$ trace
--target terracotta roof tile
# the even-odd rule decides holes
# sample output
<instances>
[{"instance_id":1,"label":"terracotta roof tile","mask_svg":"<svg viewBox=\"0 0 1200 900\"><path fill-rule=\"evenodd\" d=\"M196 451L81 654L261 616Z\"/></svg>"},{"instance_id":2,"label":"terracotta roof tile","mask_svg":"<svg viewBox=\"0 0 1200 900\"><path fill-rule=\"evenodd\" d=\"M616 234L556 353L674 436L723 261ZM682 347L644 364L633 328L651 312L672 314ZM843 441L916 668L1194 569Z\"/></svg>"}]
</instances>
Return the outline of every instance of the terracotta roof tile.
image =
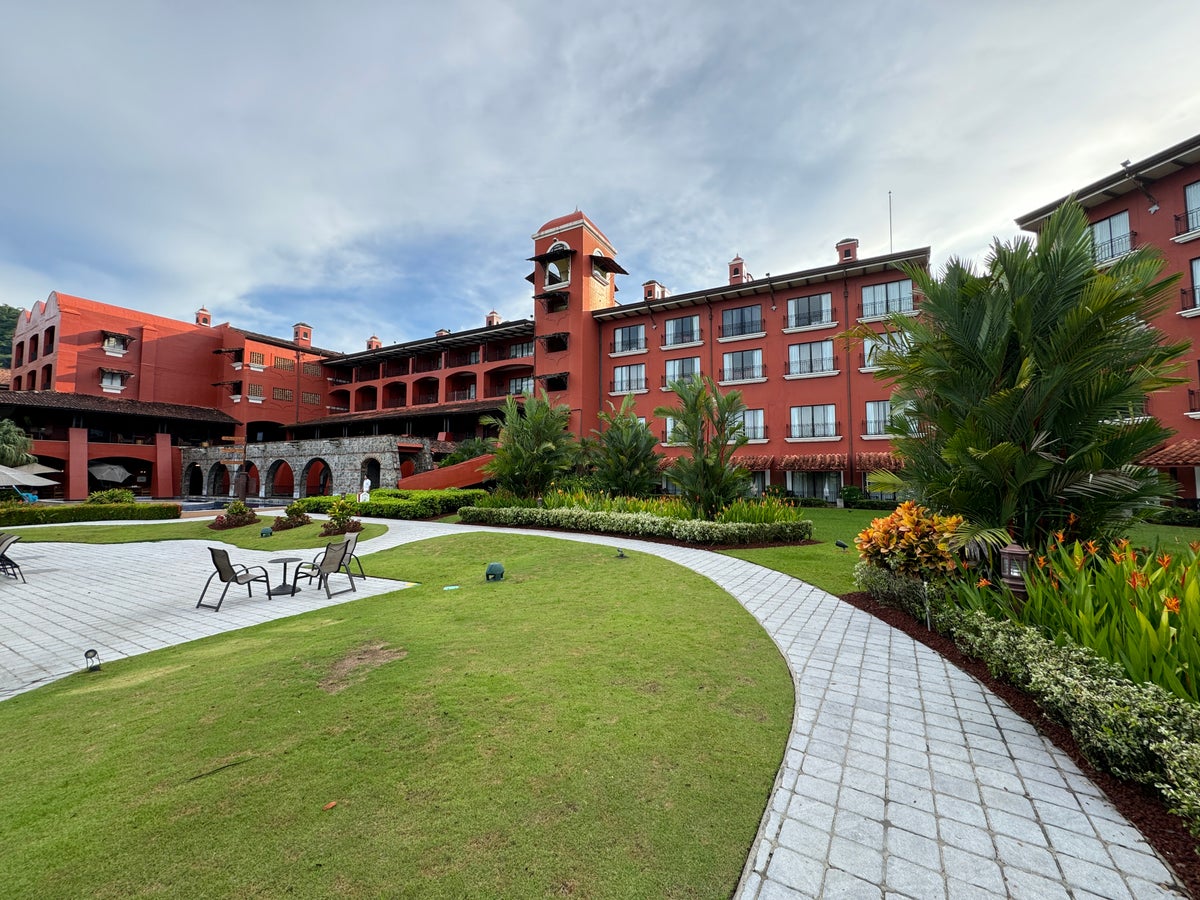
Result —
<instances>
[{"instance_id":1,"label":"terracotta roof tile","mask_svg":"<svg viewBox=\"0 0 1200 900\"><path fill-rule=\"evenodd\" d=\"M1145 457L1139 462L1143 465L1155 467L1192 466L1200 465L1200 439L1186 439L1172 443Z\"/></svg>"},{"instance_id":2,"label":"terracotta roof tile","mask_svg":"<svg viewBox=\"0 0 1200 900\"><path fill-rule=\"evenodd\" d=\"M103 397L53 391L10 391L0 398L0 406L27 409L53 409L82 411L196 421L204 421L222 424L237 424L237 420L226 413L211 408Z\"/></svg>"}]
</instances>

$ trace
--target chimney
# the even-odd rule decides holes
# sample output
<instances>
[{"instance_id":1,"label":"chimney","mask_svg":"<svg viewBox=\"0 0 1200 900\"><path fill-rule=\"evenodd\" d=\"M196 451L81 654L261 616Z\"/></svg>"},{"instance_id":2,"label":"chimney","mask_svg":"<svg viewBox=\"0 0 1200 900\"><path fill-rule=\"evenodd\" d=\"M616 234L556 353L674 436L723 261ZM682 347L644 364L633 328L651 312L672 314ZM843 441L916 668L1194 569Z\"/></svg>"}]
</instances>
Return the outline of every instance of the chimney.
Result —
<instances>
[{"instance_id":1,"label":"chimney","mask_svg":"<svg viewBox=\"0 0 1200 900\"><path fill-rule=\"evenodd\" d=\"M670 291L654 279L643 284L644 300L649 301L663 299L669 296Z\"/></svg>"},{"instance_id":2,"label":"chimney","mask_svg":"<svg viewBox=\"0 0 1200 900\"><path fill-rule=\"evenodd\" d=\"M729 284L734 285L752 282L753 278L746 270L744 260L739 256L735 255L734 259L729 262Z\"/></svg>"},{"instance_id":3,"label":"chimney","mask_svg":"<svg viewBox=\"0 0 1200 900\"><path fill-rule=\"evenodd\" d=\"M857 238L846 238L839 241L836 245L839 263L857 262L858 258L858 248L859 242Z\"/></svg>"},{"instance_id":4,"label":"chimney","mask_svg":"<svg viewBox=\"0 0 1200 900\"><path fill-rule=\"evenodd\" d=\"M444 337L450 335L451 331L444 328L436 330L435 335L437 337Z\"/></svg>"},{"instance_id":5,"label":"chimney","mask_svg":"<svg viewBox=\"0 0 1200 900\"><path fill-rule=\"evenodd\" d=\"M311 347L311 326L306 323L301 322L294 325L293 334L293 338L294 342L302 346L307 347Z\"/></svg>"},{"instance_id":6,"label":"chimney","mask_svg":"<svg viewBox=\"0 0 1200 900\"><path fill-rule=\"evenodd\" d=\"M367 341L366 346L367 350L376 350L381 348L382 344L381 340L376 335L372 335Z\"/></svg>"},{"instance_id":7,"label":"chimney","mask_svg":"<svg viewBox=\"0 0 1200 900\"><path fill-rule=\"evenodd\" d=\"M493 310L488 313L485 319L485 325L488 327L492 327L501 324L501 317L497 311Z\"/></svg>"},{"instance_id":8,"label":"chimney","mask_svg":"<svg viewBox=\"0 0 1200 900\"><path fill-rule=\"evenodd\" d=\"M206 327L211 327L211 312L202 306L195 314L195 325Z\"/></svg>"}]
</instances>

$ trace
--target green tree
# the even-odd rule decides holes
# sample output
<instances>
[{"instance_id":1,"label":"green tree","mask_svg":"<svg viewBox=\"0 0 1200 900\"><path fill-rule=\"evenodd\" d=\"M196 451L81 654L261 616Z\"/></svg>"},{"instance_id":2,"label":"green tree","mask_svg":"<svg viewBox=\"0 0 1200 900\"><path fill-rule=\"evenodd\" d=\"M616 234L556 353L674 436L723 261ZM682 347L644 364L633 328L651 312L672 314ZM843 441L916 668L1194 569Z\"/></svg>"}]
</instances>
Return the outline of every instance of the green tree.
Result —
<instances>
[{"instance_id":1,"label":"green tree","mask_svg":"<svg viewBox=\"0 0 1200 900\"><path fill-rule=\"evenodd\" d=\"M532 497L543 494L557 477L575 466L577 454L577 442L568 429L570 412L566 405L552 405L543 390L540 397L527 392L523 396L523 405L511 394L506 399L499 417L485 416L479 420L487 427L499 427L499 439L492 459L483 469L496 480L499 487L521 496Z\"/></svg>"},{"instance_id":2,"label":"green tree","mask_svg":"<svg viewBox=\"0 0 1200 900\"><path fill-rule=\"evenodd\" d=\"M30 453L32 441L24 431L11 419L2 419L0 423L0 465L11 466L18 466L36 462L37 458Z\"/></svg>"},{"instance_id":3,"label":"green tree","mask_svg":"<svg viewBox=\"0 0 1200 900\"><path fill-rule=\"evenodd\" d=\"M485 438L472 437L459 442L455 450L449 454L439 463L439 467L444 467L460 463L493 452L495 443Z\"/></svg>"},{"instance_id":4,"label":"green tree","mask_svg":"<svg viewBox=\"0 0 1200 900\"><path fill-rule=\"evenodd\" d=\"M12 361L12 340L21 310L6 304L0 304L0 368L10 368Z\"/></svg>"},{"instance_id":5,"label":"green tree","mask_svg":"<svg viewBox=\"0 0 1200 900\"><path fill-rule=\"evenodd\" d=\"M657 440L648 427L634 415L635 398L631 394L625 396L619 408L609 402L609 412L601 411L598 416L604 428L592 430L595 437L592 443L593 479L598 488L614 496L646 497L659 485L662 454L657 451Z\"/></svg>"},{"instance_id":6,"label":"green tree","mask_svg":"<svg viewBox=\"0 0 1200 900\"><path fill-rule=\"evenodd\" d=\"M743 415L746 408L739 390L722 395L712 379L704 376L695 376L669 384L679 401L677 406L656 408L655 415L671 420L670 443L685 445L687 452L673 460L664 474L676 485L695 516L710 519L730 503L747 493L750 483L750 473L732 462L733 453L749 440L744 430Z\"/></svg>"},{"instance_id":7,"label":"green tree","mask_svg":"<svg viewBox=\"0 0 1200 900\"><path fill-rule=\"evenodd\" d=\"M969 265L952 259L940 278L914 268L908 272L924 296L918 317L895 316L889 324L900 337L879 354L880 378L894 381L892 432L895 451L905 462L900 473L871 473L874 486L908 491L925 506L967 518L966 534L1001 541L1011 538L1028 547L1042 546L1055 531L1069 538L1112 537L1127 528L1132 517L1158 505L1172 490L1156 470L1135 463L1172 433L1144 411L1147 396L1179 380L1171 376L1188 343L1170 343L1149 323L1164 307L1175 278L1161 279L1162 260L1153 249L1138 249L1103 269L1095 266L1090 229L1081 207L1071 202L1049 217L1035 243L1026 237L992 245L985 275L976 274Z\"/></svg>"}]
</instances>

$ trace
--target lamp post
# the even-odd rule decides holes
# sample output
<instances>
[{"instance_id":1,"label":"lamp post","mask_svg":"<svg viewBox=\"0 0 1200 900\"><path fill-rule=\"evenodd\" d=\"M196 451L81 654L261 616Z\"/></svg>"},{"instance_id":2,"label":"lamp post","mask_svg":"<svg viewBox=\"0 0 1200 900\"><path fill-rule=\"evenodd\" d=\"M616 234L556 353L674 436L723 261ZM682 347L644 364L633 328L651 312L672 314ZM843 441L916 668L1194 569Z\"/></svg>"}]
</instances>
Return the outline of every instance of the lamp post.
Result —
<instances>
[{"instance_id":1,"label":"lamp post","mask_svg":"<svg viewBox=\"0 0 1200 900\"><path fill-rule=\"evenodd\" d=\"M1000 559L1001 580L1014 594L1023 599L1027 596L1024 579L1030 552L1014 542L1010 543L999 551Z\"/></svg>"}]
</instances>

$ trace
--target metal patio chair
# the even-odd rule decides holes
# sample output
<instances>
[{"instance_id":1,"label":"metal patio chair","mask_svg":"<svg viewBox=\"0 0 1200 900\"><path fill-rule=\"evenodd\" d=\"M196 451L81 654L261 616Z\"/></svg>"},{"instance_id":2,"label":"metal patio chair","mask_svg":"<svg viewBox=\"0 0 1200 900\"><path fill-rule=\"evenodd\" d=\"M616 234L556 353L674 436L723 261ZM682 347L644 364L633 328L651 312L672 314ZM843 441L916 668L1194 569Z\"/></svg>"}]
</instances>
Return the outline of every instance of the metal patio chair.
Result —
<instances>
[{"instance_id":1,"label":"metal patio chair","mask_svg":"<svg viewBox=\"0 0 1200 900\"><path fill-rule=\"evenodd\" d=\"M354 581L354 577L345 563L349 542L330 542L323 553L317 555L312 562L305 562L297 565L293 578L292 586L294 591L299 578L304 577L310 582L315 578L318 582L318 587L324 587L328 598L339 594L357 590ZM350 586L338 592L331 592L329 584L330 576L339 572L343 570L349 579Z\"/></svg>"},{"instance_id":2,"label":"metal patio chair","mask_svg":"<svg viewBox=\"0 0 1200 900\"><path fill-rule=\"evenodd\" d=\"M215 612L219 609L231 584L246 585L249 597L253 595L252 584L256 582L264 583L269 597L271 591L269 576L265 568L260 566L250 567L232 564L227 550L210 547L209 549L215 570L208 578L196 607L212 608ZM216 605L203 604L203 598L214 578L218 578L225 587Z\"/></svg>"}]
</instances>

